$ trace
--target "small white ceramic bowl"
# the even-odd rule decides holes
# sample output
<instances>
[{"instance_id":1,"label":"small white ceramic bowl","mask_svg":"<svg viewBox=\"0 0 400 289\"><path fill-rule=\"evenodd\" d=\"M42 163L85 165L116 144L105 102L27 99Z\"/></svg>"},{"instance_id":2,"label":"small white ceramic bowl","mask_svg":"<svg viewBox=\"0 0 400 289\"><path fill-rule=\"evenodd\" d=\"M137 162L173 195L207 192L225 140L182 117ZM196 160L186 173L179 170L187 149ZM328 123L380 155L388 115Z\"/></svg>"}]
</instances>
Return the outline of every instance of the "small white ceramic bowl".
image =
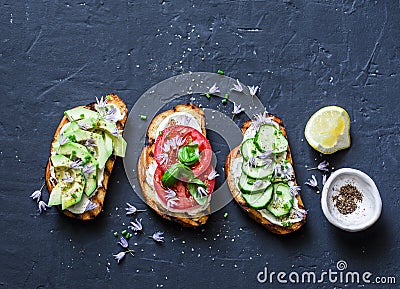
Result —
<instances>
[{"instance_id":1,"label":"small white ceramic bowl","mask_svg":"<svg viewBox=\"0 0 400 289\"><path fill-rule=\"evenodd\" d=\"M373 225L380 217L382 209L382 201L378 190L373 180L366 174L358 170L350 168L342 168L332 173L324 185L321 196L321 204L323 212L326 217L331 224L346 231L353 232L361 231L366 229ZM340 187L348 183L353 184L363 194L363 200L357 203L357 209L352 213L345 215L341 214L336 207L332 196L337 196Z\"/></svg>"}]
</instances>

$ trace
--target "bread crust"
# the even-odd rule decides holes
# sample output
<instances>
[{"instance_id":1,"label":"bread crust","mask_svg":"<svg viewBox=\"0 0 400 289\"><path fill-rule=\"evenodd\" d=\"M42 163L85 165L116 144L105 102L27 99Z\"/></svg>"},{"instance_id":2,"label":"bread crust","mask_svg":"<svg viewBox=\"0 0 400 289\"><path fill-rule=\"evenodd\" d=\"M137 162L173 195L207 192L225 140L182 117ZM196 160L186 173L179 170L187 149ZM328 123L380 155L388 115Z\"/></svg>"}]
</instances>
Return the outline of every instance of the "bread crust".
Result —
<instances>
[{"instance_id":1,"label":"bread crust","mask_svg":"<svg viewBox=\"0 0 400 289\"><path fill-rule=\"evenodd\" d=\"M226 160L225 165L225 170L227 182L230 189L231 193L235 200L239 205L250 217L273 233L278 234L287 234L296 231L302 227L306 220L306 213L302 220L291 225L286 227L280 226L272 223L261 215L259 211L249 206L243 197L241 193L236 184L236 180L235 180L231 171L233 160L241 156L240 151L240 145L230 152ZM271 114L268 114L278 125L284 136L287 138L286 130L281 119ZM286 158L290 163L293 167L293 162L290 147L288 146ZM252 121L250 120L245 122L242 128L242 134L244 135L246 131L250 126ZM299 193L296 197L298 204L299 208L305 209ZM295 177L294 179L294 185L297 185Z\"/></svg>"},{"instance_id":2,"label":"bread crust","mask_svg":"<svg viewBox=\"0 0 400 289\"><path fill-rule=\"evenodd\" d=\"M102 210L107 189L109 177L110 177L114 164L116 158L114 154L112 154L107 161L105 165L104 172L104 177L102 183L103 186L97 190L97 192L90 197L91 202L98 204L96 208L83 213L84 214L75 214L67 210L62 210L60 205L57 206L61 213L69 217L85 221L94 219ZM128 116L128 110L124 102L115 94L109 94L108 104L113 104L118 107L120 111L124 114L124 118L116 123L118 129L123 130ZM50 156L47 163L46 170L46 185L50 195L54 187L50 181L51 174L50 170L51 166ZM65 115L60 122L56 130L52 141L50 147L50 153L52 150L52 145L57 139L59 135L61 129L65 124L69 122ZM82 107L95 111L95 103L91 103Z\"/></svg>"},{"instance_id":3,"label":"bread crust","mask_svg":"<svg viewBox=\"0 0 400 289\"><path fill-rule=\"evenodd\" d=\"M210 208L209 206L204 210L197 213L193 216L185 212L179 213L174 213L174 216L161 204L156 196L156 193L152 185L147 182L146 177L146 173L152 162L155 162L154 155L154 141L155 143L157 129L160 123L168 116L176 112L186 112L191 114L200 124L203 135L206 136L204 112L196 106L192 104L185 105L179 105L156 116L152 121L149 126L147 134L149 144L143 148L138 164L138 178L142 191L142 193L147 203L157 214L166 219L177 223L185 227L197 227L205 224L208 219L210 212Z\"/></svg>"}]
</instances>

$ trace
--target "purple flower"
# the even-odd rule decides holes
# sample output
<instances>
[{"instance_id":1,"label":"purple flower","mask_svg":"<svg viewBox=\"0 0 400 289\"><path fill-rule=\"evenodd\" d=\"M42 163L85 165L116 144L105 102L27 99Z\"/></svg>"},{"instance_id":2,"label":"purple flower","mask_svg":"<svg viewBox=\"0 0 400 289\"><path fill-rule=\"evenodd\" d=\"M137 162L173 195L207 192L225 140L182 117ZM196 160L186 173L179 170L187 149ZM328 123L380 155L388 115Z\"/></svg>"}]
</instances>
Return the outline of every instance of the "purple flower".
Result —
<instances>
[{"instance_id":1,"label":"purple flower","mask_svg":"<svg viewBox=\"0 0 400 289\"><path fill-rule=\"evenodd\" d=\"M30 196L32 199L37 201L38 203L40 200L43 188L45 184L43 184L41 188L39 189L41 190L37 190L33 192Z\"/></svg>"},{"instance_id":2,"label":"purple flower","mask_svg":"<svg viewBox=\"0 0 400 289\"><path fill-rule=\"evenodd\" d=\"M62 181L69 183L71 183L75 180L69 175L68 171L67 173L66 171L65 176L66 177L62 178Z\"/></svg>"},{"instance_id":3,"label":"purple flower","mask_svg":"<svg viewBox=\"0 0 400 289\"><path fill-rule=\"evenodd\" d=\"M86 178L87 178L89 174L94 172L95 170L95 166L94 168L93 164L87 164L89 165L85 165L82 170L83 170L83 174L84 173Z\"/></svg>"},{"instance_id":4,"label":"purple flower","mask_svg":"<svg viewBox=\"0 0 400 289\"><path fill-rule=\"evenodd\" d=\"M292 196L295 197L296 197L301 189L301 187L299 186L291 186L289 190Z\"/></svg>"},{"instance_id":5,"label":"purple flower","mask_svg":"<svg viewBox=\"0 0 400 289\"><path fill-rule=\"evenodd\" d=\"M86 140L85 145L87 147L95 147L96 145L96 141L93 139L90 138Z\"/></svg>"},{"instance_id":6,"label":"purple flower","mask_svg":"<svg viewBox=\"0 0 400 289\"><path fill-rule=\"evenodd\" d=\"M121 241L117 243L120 245L122 246L120 247L126 248L124 249L128 248L129 245L127 240L123 237L121 237L120 240Z\"/></svg>"},{"instance_id":7,"label":"purple flower","mask_svg":"<svg viewBox=\"0 0 400 289\"><path fill-rule=\"evenodd\" d=\"M318 163L317 169L321 171L329 172L329 161L328 163L325 159L324 161L319 164Z\"/></svg>"},{"instance_id":8,"label":"purple flower","mask_svg":"<svg viewBox=\"0 0 400 289\"><path fill-rule=\"evenodd\" d=\"M60 134L59 139L59 143L61 146L65 144L69 140L68 137L67 137L62 134Z\"/></svg>"},{"instance_id":9,"label":"purple flower","mask_svg":"<svg viewBox=\"0 0 400 289\"><path fill-rule=\"evenodd\" d=\"M82 161L78 159L74 161L73 161L70 166L71 168L76 169L80 169L81 167Z\"/></svg>"},{"instance_id":10,"label":"purple flower","mask_svg":"<svg viewBox=\"0 0 400 289\"><path fill-rule=\"evenodd\" d=\"M322 177L322 185L325 185L327 179L327 175L325 173Z\"/></svg>"},{"instance_id":11,"label":"purple flower","mask_svg":"<svg viewBox=\"0 0 400 289\"><path fill-rule=\"evenodd\" d=\"M154 158L159 161L160 161L160 163L161 165L168 162L169 158L168 154L167 153L163 153L158 155Z\"/></svg>"},{"instance_id":12,"label":"purple flower","mask_svg":"<svg viewBox=\"0 0 400 289\"><path fill-rule=\"evenodd\" d=\"M139 210L134 206L128 203L126 203L127 207L126 209L125 207L126 212L127 210L126 215L132 215L136 213L137 212L143 212L146 210Z\"/></svg>"},{"instance_id":13,"label":"purple flower","mask_svg":"<svg viewBox=\"0 0 400 289\"><path fill-rule=\"evenodd\" d=\"M39 214L43 214L41 213L45 211L50 207L43 201L39 201L38 206L38 210Z\"/></svg>"},{"instance_id":14,"label":"purple flower","mask_svg":"<svg viewBox=\"0 0 400 289\"><path fill-rule=\"evenodd\" d=\"M98 108L105 108L106 105L108 100L102 96L100 99L100 101L96 96L96 101Z\"/></svg>"},{"instance_id":15,"label":"purple flower","mask_svg":"<svg viewBox=\"0 0 400 289\"><path fill-rule=\"evenodd\" d=\"M155 242L164 242L164 235L163 237L164 232L157 231L159 232L155 232L151 237Z\"/></svg>"},{"instance_id":16,"label":"purple flower","mask_svg":"<svg viewBox=\"0 0 400 289\"><path fill-rule=\"evenodd\" d=\"M86 207L85 210L85 212L88 211L92 210L98 207L99 206L95 203L90 201L89 202Z\"/></svg>"},{"instance_id":17,"label":"purple flower","mask_svg":"<svg viewBox=\"0 0 400 289\"><path fill-rule=\"evenodd\" d=\"M128 226L128 228L136 232L141 231L142 231L143 227L141 221L143 220L141 219L135 219L135 221L134 222L130 222L130 224L133 226Z\"/></svg>"}]
</instances>

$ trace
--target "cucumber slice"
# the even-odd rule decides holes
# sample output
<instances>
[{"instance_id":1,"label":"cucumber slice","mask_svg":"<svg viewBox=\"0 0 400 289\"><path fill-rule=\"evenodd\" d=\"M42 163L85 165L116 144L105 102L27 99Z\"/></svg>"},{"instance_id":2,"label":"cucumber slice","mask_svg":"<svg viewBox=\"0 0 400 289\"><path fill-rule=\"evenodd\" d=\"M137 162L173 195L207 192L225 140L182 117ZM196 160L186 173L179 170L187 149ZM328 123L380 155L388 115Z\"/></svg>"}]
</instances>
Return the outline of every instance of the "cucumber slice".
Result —
<instances>
[{"instance_id":1,"label":"cucumber slice","mask_svg":"<svg viewBox=\"0 0 400 289\"><path fill-rule=\"evenodd\" d=\"M268 205L272 197L273 193L273 186L269 186L266 190L260 193L254 194L242 194L243 197L250 207L257 209L261 209Z\"/></svg>"},{"instance_id":2,"label":"cucumber slice","mask_svg":"<svg viewBox=\"0 0 400 289\"><path fill-rule=\"evenodd\" d=\"M246 161L250 158L255 156L261 153L257 148L254 143L255 138L249 138L242 143L241 148L241 153L243 157Z\"/></svg>"},{"instance_id":3,"label":"cucumber slice","mask_svg":"<svg viewBox=\"0 0 400 289\"><path fill-rule=\"evenodd\" d=\"M255 179L263 179L267 177L273 173L275 164L273 160L270 164L271 165L267 165L260 167L256 167L251 165L248 161L244 161L242 165L242 169L243 173L247 175L249 177Z\"/></svg>"},{"instance_id":4,"label":"cucumber slice","mask_svg":"<svg viewBox=\"0 0 400 289\"><path fill-rule=\"evenodd\" d=\"M267 179L259 179L259 180L248 177L246 174L242 173L239 179L239 181L238 185L240 189L243 194L256 194L261 193L272 183Z\"/></svg>"},{"instance_id":5,"label":"cucumber slice","mask_svg":"<svg viewBox=\"0 0 400 289\"><path fill-rule=\"evenodd\" d=\"M273 215L277 217L281 217L288 214L293 206L293 202L294 202L292 195L290 194L290 190L288 185L284 183L276 183L273 187L273 196L271 201L268 205L267 208Z\"/></svg>"},{"instance_id":6,"label":"cucumber slice","mask_svg":"<svg viewBox=\"0 0 400 289\"><path fill-rule=\"evenodd\" d=\"M259 129L256 134L255 139L255 144L258 149L262 152L271 151L273 151L274 147L275 140L274 133L276 130L275 126L268 124L263 124Z\"/></svg>"},{"instance_id":7,"label":"cucumber slice","mask_svg":"<svg viewBox=\"0 0 400 289\"><path fill-rule=\"evenodd\" d=\"M274 146L273 153L278 154L276 153L281 153L286 151L288 147L288 142L287 140L281 131L277 129L275 133L275 142Z\"/></svg>"},{"instance_id":8,"label":"cucumber slice","mask_svg":"<svg viewBox=\"0 0 400 289\"><path fill-rule=\"evenodd\" d=\"M271 161L267 158L262 158L258 157L263 153L259 150L258 150L255 144L255 138L251 138L244 141L241 146L241 153L244 159L247 161L250 159L253 159L254 165L258 167L263 166L269 163Z\"/></svg>"},{"instance_id":9,"label":"cucumber slice","mask_svg":"<svg viewBox=\"0 0 400 289\"><path fill-rule=\"evenodd\" d=\"M255 139L255 144L258 149L263 152L270 150L275 154L277 154L286 151L288 146L288 142L286 138L281 131L274 126L269 124L265 124L260 127L256 134Z\"/></svg>"}]
</instances>

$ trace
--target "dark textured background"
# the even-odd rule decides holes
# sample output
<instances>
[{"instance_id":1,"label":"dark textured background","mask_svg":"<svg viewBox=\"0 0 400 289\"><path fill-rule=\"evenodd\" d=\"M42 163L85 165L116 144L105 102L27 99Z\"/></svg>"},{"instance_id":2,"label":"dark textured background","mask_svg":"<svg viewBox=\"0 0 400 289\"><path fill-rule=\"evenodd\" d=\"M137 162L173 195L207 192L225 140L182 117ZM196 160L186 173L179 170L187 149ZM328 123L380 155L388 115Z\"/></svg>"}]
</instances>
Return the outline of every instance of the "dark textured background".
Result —
<instances>
[{"instance_id":1,"label":"dark textured background","mask_svg":"<svg viewBox=\"0 0 400 289\"><path fill-rule=\"evenodd\" d=\"M250 287L271 288L271 284L259 284L255 276L267 264L270 271L320 271L335 270L338 259L347 261L349 271L370 271L376 276L396 276L399 284L399 197L400 113L400 3L396 1L289 1L80 1L8 1L0 0L0 87L1 95L0 118L0 228L0 288L229 288ZM189 71L215 71L221 68L230 76L250 85L261 85L258 95L269 111L277 114L285 121L294 158L298 182L302 185L311 174L304 167L316 165L322 159L303 139L303 130L309 116L320 107L327 105L341 105L350 113L351 121L352 148L327 158L336 167L352 167L366 171L376 182L383 200L383 214L377 224L365 232L352 234L341 231L330 225L324 217L320 207L320 196L308 187L303 187L302 196L309 213L307 224L298 232L289 236L274 236L245 216L234 202L212 216L207 225L200 229L183 229L162 219L149 209L142 215L145 233L131 238L130 246L137 251L135 257L127 256L119 266L111 256L120 250L111 232L124 229L129 220L124 214L125 202L129 201L141 208L146 207L131 189L125 175L121 160L117 161L110 183L104 211L94 222L84 224L62 217L54 208L39 216L36 212L36 205L28 196L42 184L51 139L64 110L92 101L94 97L116 91L131 108L139 96L156 83L169 77ZM147 237L156 230L165 231L166 243L159 246ZM335 284L323 283L319 288L332 288ZM365 287L385 288L367 284ZM310 288L305 283L297 287Z\"/></svg>"}]
</instances>

